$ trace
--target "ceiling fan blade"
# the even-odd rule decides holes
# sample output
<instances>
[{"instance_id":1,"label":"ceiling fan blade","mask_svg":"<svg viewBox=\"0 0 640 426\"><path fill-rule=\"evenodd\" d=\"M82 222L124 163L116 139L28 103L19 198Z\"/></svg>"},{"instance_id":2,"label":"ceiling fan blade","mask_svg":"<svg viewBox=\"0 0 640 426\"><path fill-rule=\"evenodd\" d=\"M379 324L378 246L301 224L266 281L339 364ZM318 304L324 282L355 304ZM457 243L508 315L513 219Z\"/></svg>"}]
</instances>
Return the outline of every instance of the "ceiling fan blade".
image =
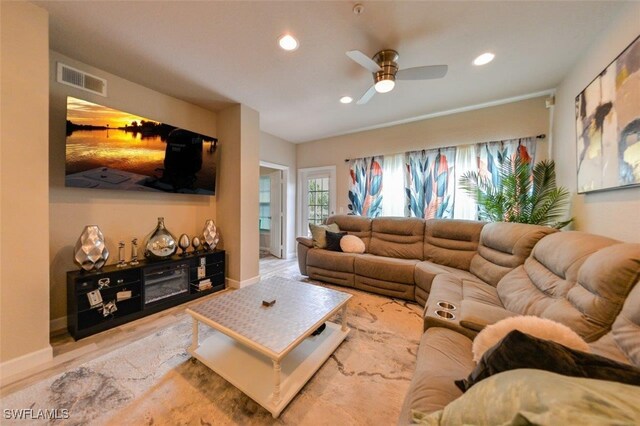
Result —
<instances>
[{"instance_id":1,"label":"ceiling fan blade","mask_svg":"<svg viewBox=\"0 0 640 426\"><path fill-rule=\"evenodd\" d=\"M396 79L401 80L417 80L434 79L441 78L445 76L448 70L448 65L434 65L432 66L426 66L416 67L399 70L396 75Z\"/></svg>"},{"instance_id":2,"label":"ceiling fan blade","mask_svg":"<svg viewBox=\"0 0 640 426\"><path fill-rule=\"evenodd\" d=\"M375 86L371 86L362 96L356 103L358 105L363 105L367 103L373 96L376 93Z\"/></svg>"},{"instance_id":3,"label":"ceiling fan blade","mask_svg":"<svg viewBox=\"0 0 640 426\"><path fill-rule=\"evenodd\" d=\"M366 69L373 73L377 72L381 69L379 65L365 54L358 50L352 50L345 53L351 59Z\"/></svg>"}]
</instances>

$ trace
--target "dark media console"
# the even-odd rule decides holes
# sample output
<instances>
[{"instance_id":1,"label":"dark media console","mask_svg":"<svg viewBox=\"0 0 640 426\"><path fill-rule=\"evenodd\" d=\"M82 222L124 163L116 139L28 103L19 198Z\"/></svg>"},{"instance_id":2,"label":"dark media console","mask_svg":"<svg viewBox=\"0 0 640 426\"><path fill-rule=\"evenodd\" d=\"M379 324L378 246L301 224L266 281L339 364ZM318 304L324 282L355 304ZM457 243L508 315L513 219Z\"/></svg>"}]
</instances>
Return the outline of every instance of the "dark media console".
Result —
<instances>
[{"instance_id":1,"label":"dark media console","mask_svg":"<svg viewBox=\"0 0 640 426\"><path fill-rule=\"evenodd\" d=\"M225 288L225 250L215 250L181 257L177 255L165 260L155 261L142 261L135 266L118 267L114 265L104 266L102 270L93 272L71 271L67 273L67 312L68 332L77 340L183 303L221 290Z\"/></svg>"}]
</instances>

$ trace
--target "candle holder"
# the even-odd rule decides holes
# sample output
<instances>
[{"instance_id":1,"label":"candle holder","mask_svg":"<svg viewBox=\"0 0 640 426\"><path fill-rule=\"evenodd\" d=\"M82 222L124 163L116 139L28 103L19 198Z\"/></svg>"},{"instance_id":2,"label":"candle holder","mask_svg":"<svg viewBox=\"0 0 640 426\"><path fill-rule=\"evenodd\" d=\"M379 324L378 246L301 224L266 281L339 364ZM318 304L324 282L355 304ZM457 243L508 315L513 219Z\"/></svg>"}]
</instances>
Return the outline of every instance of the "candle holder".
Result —
<instances>
[{"instance_id":1,"label":"candle holder","mask_svg":"<svg viewBox=\"0 0 640 426\"><path fill-rule=\"evenodd\" d=\"M118 255L119 261L118 259L117 267L121 268L126 266L125 257L125 243L124 241L120 241L118 245Z\"/></svg>"},{"instance_id":2,"label":"candle holder","mask_svg":"<svg viewBox=\"0 0 640 426\"><path fill-rule=\"evenodd\" d=\"M130 265L135 266L139 264L138 257L138 243L137 238L133 238L131 242L131 260L129 263Z\"/></svg>"}]
</instances>

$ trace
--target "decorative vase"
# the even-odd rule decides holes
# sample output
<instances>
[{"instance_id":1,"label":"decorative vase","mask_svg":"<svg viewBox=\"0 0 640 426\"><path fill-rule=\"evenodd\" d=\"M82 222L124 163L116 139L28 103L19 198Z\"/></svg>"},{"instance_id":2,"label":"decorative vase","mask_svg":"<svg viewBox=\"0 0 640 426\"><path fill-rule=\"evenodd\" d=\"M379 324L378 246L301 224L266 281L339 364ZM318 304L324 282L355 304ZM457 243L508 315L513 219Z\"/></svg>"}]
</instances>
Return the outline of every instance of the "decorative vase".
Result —
<instances>
[{"instance_id":1,"label":"decorative vase","mask_svg":"<svg viewBox=\"0 0 640 426\"><path fill-rule=\"evenodd\" d=\"M181 256L186 256L187 254L187 249L189 248L190 244L190 240L188 235L186 234L182 234L179 239L178 244L180 248L182 251Z\"/></svg>"},{"instance_id":2,"label":"decorative vase","mask_svg":"<svg viewBox=\"0 0 640 426\"><path fill-rule=\"evenodd\" d=\"M109 257L109 252L106 246L104 236L97 225L87 225L84 229L74 247L74 260L83 270L88 271L96 270L102 268Z\"/></svg>"},{"instance_id":3,"label":"decorative vase","mask_svg":"<svg viewBox=\"0 0 640 426\"><path fill-rule=\"evenodd\" d=\"M194 250L193 251L194 254L197 253L201 244L200 240L198 236L194 236L192 239L192 246Z\"/></svg>"},{"instance_id":4,"label":"decorative vase","mask_svg":"<svg viewBox=\"0 0 640 426\"><path fill-rule=\"evenodd\" d=\"M156 228L146 237L144 246L145 250L144 254L146 258L155 259L163 259L171 256L177 252L176 238L164 227L164 218L159 216Z\"/></svg>"},{"instance_id":5,"label":"decorative vase","mask_svg":"<svg viewBox=\"0 0 640 426\"><path fill-rule=\"evenodd\" d=\"M207 219L205 223L203 230L203 234L204 244L208 250L213 250L216 246L219 240L219 235L218 235L216 226L213 220Z\"/></svg>"}]
</instances>

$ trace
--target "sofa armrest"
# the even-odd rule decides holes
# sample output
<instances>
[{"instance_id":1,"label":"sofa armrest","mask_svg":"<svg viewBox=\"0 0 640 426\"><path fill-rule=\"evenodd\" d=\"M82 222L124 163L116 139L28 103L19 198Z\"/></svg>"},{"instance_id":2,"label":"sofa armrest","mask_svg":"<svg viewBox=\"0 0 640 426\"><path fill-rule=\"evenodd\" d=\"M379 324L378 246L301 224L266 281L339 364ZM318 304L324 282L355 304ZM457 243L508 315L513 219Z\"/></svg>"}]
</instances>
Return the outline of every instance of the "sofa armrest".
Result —
<instances>
[{"instance_id":1,"label":"sofa armrest","mask_svg":"<svg viewBox=\"0 0 640 426\"><path fill-rule=\"evenodd\" d=\"M467 328L477 331L481 331L485 327L508 317L516 316L517 314L498 306L492 305L471 300L464 300L461 302L460 315L460 325Z\"/></svg>"},{"instance_id":2,"label":"sofa armrest","mask_svg":"<svg viewBox=\"0 0 640 426\"><path fill-rule=\"evenodd\" d=\"M311 238L305 237L297 237L296 240L299 243L309 248L312 248L313 246L313 241Z\"/></svg>"},{"instance_id":3,"label":"sofa armrest","mask_svg":"<svg viewBox=\"0 0 640 426\"><path fill-rule=\"evenodd\" d=\"M308 275L307 270L307 253L313 246L311 238L302 237L298 237L297 240L298 241L297 248L297 258L299 266L300 272L301 274L306 276Z\"/></svg>"}]
</instances>

